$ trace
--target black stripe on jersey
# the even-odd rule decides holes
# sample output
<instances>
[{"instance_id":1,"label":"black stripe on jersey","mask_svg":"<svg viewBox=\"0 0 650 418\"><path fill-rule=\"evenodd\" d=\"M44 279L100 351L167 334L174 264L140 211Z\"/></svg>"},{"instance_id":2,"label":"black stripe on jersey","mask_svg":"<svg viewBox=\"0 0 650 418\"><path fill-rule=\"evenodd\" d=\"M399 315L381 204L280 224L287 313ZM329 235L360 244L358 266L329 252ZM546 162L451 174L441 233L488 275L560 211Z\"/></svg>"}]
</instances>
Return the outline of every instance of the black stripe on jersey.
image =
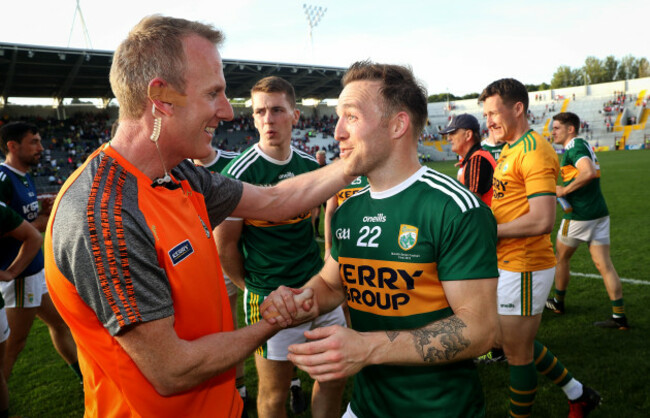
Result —
<instances>
[{"instance_id":1,"label":"black stripe on jersey","mask_svg":"<svg viewBox=\"0 0 650 418\"><path fill-rule=\"evenodd\" d=\"M421 181L451 197L461 210L463 212L480 206L479 200L474 194L458 183L449 177L432 169L427 169L422 175L419 181Z\"/></svg>"},{"instance_id":2,"label":"black stripe on jersey","mask_svg":"<svg viewBox=\"0 0 650 418\"><path fill-rule=\"evenodd\" d=\"M257 151L256 147L253 146L246 151L240 155L240 158L236 160L230 168L227 173L235 178L239 178L249 165L253 163L257 159L261 156Z\"/></svg>"}]
</instances>

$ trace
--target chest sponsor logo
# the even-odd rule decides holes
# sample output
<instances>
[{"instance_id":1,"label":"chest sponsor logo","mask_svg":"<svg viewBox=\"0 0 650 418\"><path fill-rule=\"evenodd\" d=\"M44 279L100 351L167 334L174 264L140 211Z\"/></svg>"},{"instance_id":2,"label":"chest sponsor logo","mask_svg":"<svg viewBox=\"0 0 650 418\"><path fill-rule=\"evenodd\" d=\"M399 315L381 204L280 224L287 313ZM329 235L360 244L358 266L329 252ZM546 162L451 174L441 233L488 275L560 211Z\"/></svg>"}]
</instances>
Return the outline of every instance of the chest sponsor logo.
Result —
<instances>
[{"instance_id":1,"label":"chest sponsor logo","mask_svg":"<svg viewBox=\"0 0 650 418\"><path fill-rule=\"evenodd\" d=\"M397 317L421 314L439 310L449 306L437 274L436 263L415 263L379 260L360 259L345 257L339 257L339 271L342 282L346 291L348 304L353 309L383 316Z\"/></svg>"},{"instance_id":2,"label":"chest sponsor logo","mask_svg":"<svg viewBox=\"0 0 650 418\"><path fill-rule=\"evenodd\" d=\"M185 240L171 249L168 253L173 264L176 265L194 252L193 248L189 240Z\"/></svg>"},{"instance_id":3,"label":"chest sponsor logo","mask_svg":"<svg viewBox=\"0 0 650 418\"><path fill-rule=\"evenodd\" d=\"M340 228L336 230L336 238L340 240L349 240L350 238L350 229L348 228Z\"/></svg>"},{"instance_id":4,"label":"chest sponsor logo","mask_svg":"<svg viewBox=\"0 0 650 418\"><path fill-rule=\"evenodd\" d=\"M367 216L363 217L363 222L372 223L381 223L386 222L387 218L386 217L383 213L380 213L374 216Z\"/></svg>"},{"instance_id":5,"label":"chest sponsor logo","mask_svg":"<svg viewBox=\"0 0 650 418\"><path fill-rule=\"evenodd\" d=\"M416 245L418 237L418 228L414 226L402 224L401 223L398 238L398 245L405 251L412 249Z\"/></svg>"}]
</instances>

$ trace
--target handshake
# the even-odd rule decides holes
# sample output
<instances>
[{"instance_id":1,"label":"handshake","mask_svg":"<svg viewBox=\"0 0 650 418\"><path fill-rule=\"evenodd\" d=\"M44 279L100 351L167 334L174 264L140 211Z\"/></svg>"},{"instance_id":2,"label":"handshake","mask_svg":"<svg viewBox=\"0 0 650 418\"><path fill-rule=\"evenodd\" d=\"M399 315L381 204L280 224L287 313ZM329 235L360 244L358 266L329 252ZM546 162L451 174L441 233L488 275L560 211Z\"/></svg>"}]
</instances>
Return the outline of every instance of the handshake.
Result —
<instances>
[{"instance_id":1,"label":"handshake","mask_svg":"<svg viewBox=\"0 0 650 418\"><path fill-rule=\"evenodd\" d=\"M278 325L284 328L298 325L315 319L319 314L318 304L314 296L314 292L311 288L295 289L284 286L280 287L267 296L260 307L260 311L264 319L271 325Z\"/></svg>"}]
</instances>

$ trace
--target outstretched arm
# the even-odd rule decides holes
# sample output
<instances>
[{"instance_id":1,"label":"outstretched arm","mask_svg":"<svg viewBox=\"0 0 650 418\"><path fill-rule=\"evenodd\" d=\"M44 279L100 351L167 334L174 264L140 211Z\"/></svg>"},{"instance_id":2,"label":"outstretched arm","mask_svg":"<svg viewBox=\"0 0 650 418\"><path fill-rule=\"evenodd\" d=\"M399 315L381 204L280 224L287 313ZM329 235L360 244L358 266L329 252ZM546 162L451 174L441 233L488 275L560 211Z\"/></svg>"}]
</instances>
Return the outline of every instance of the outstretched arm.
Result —
<instances>
[{"instance_id":1,"label":"outstretched arm","mask_svg":"<svg viewBox=\"0 0 650 418\"><path fill-rule=\"evenodd\" d=\"M231 216L243 218L262 219L273 221L280 221L288 219L298 214L312 209L320 204L346 185L350 183L354 178L343 173L343 161L337 161L322 168L280 182L272 187L262 187L244 183L243 193L240 201Z\"/></svg>"}]
</instances>

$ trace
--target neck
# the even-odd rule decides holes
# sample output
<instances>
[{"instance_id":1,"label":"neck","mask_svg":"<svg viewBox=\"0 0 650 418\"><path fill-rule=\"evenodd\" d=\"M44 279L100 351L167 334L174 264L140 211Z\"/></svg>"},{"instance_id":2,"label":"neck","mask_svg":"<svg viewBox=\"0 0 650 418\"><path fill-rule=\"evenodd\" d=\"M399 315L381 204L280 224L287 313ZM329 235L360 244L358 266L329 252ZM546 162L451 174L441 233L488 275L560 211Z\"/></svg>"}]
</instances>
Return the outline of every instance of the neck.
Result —
<instances>
[{"instance_id":1,"label":"neck","mask_svg":"<svg viewBox=\"0 0 650 418\"><path fill-rule=\"evenodd\" d=\"M162 162L155 144L149 138L152 126L146 127L146 121L140 120L136 121L121 121L115 136L111 141L111 147L149 178L153 180L164 176L165 172ZM166 167L169 172L175 165L165 160Z\"/></svg>"},{"instance_id":2,"label":"neck","mask_svg":"<svg viewBox=\"0 0 650 418\"><path fill-rule=\"evenodd\" d=\"M524 118L519 120L515 129L514 132L513 138L510 140L506 141L508 144L512 144L521 138L530 129L528 121Z\"/></svg>"},{"instance_id":3,"label":"neck","mask_svg":"<svg viewBox=\"0 0 650 418\"><path fill-rule=\"evenodd\" d=\"M265 154L274 159L280 161L284 161L288 159L291 151L290 146L290 138L289 141L284 141L278 145L271 145L265 142L261 141L259 143L259 147Z\"/></svg>"},{"instance_id":4,"label":"neck","mask_svg":"<svg viewBox=\"0 0 650 418\"><path fill-rule=\"evenodd\" d=\"M21 172L26 173L29 171L30 168L31 167L22 163L16 158L11 154L8 154L5 159L4 163L9 166Z\"/></svg>"},{"instance_id":5,"label":"neck","mask_svg":"<svg viewBox=\"0 0 650 418\"><path fill-rule=\"evenodd\" d=\"M395 150L391 153L394 157L389 158L385 163L368 173L367 178L373 192L381 192L396 186L406 180L422 167L418 159L416 149L411 149L408 153Z\"/></svg>"}]
</instances>

